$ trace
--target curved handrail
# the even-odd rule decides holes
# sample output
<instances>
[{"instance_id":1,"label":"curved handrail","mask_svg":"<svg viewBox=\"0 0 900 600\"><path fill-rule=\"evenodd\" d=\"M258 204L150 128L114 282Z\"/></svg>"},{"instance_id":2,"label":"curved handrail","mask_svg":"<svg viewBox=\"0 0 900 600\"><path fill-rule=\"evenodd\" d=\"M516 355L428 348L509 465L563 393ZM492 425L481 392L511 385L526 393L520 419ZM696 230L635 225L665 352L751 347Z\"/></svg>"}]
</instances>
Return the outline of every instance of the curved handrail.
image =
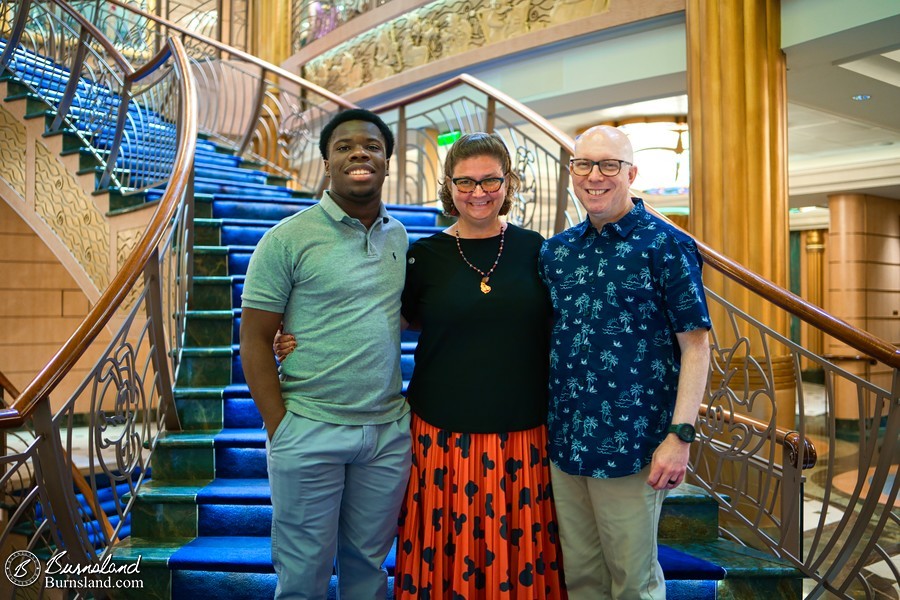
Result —
<instances>
[{"instance_id":1,"label":"curved handrail","mask_svg":"<svg viewBox=\"0 0 900 600\"><path fill-rule=\"evenodd\" d=\"M183 142L178 149L169 183L141 240L99 299L69 338L7 409L0 409L0 428L16 427L21 425L32 415L41 398L46 398L72 368L113 317L143 273L144 266L151 258L176 212L179 202L188 189L198 131L196 119L188 118L182 122L185 128ZM168 41L173 46L162 49L161 53L173 53L177 67L183 73L190 71L183 44L176 37ZM192 79L185 78L184 112L189 115L196 114L197 106L196 91Z\"/></svg>"},{"instance_id":2,"label":"curved handrail","mask_svg":"<svg viewBox=\"0 0 900 600\"><path fill-rule=\"evenodd\" d=\"M705 261L715 269L746 288L835 338L863 353L895 369L900 369L900 349L893 345L865 331L856 328L842 320L837 318L789 291L778 286L694 238Z\"/></svg>"},{"instance_id":3,"label":"curved handrail","mask_svg":"<svg viewBox=\"0 0 900 600\"><path fill-rule=\"evenodd\" d=\"M114 5L156 22L185 37L192 38L209 45L255 66L266 72L270 72L328 100L343 108L356 108L356 105L322 87L303 78L236 48L227 45L206 36L189 30L131 4L127 4L119 0L106 0L106 3Z\"/></svg>"}]
</instances>

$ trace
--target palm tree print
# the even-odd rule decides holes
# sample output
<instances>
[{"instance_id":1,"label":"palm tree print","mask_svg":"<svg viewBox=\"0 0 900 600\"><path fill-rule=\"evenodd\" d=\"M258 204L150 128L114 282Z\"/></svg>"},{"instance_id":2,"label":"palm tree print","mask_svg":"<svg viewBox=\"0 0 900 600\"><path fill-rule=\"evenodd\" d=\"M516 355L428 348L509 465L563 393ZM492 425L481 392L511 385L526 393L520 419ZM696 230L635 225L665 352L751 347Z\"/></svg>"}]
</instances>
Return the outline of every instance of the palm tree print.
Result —
<instances>
[{"instance_id":1,"label":"palm tree print","mask_svg":"<svg viewBox=\"0 0 900 600\"><path fill-rule=\"evenodd\" d=\"M611 371L618 363L618 358L614 355L608 350L605 350L600 353L599 359L602 364L601 370L606 371Z\"/></svg>"},{"instance_id":2,"label":"palm tree print","mask_svg":"<svg viewBox=\"0 0 900 600\"><path fill-rule=\"evenodd\" d=\"M569 255L569 251L567 247L563 246L558 246L554 251L554 256L556 261L561 261Z\"/></svg>"},{"instance_id":3,"label":"palm tree print","mask_svg":"<svg viewBox=\"0 0 900 600\"><path fill-rule=\"evenodd\" d=\"M615 245L615 256L623 258L633 249L631 244L627 242L622 241Z\"/></svg>"},{"instance_id":4,"label":"palm tree print","mask_svg":"<svg viewBox=\"0 0 900 600\"><path fill-rule=\"evenodd\" d=\"M588 369L585 376L585 382L587 386L587 391L592 394L597 392L593 384L597 381L597 375Z\"/></svg>"},{"instance_id":5,"label":"palm tree print","mask_svg":"<svg viewBox=\"0 0 900 600\"><path fill-rule=\"evenodd\" d=\"M635 436L639 438L645 436L645 432L649 424L647 417L643 416L639 416L634 422Z\"/></svg>"}]
</instances>

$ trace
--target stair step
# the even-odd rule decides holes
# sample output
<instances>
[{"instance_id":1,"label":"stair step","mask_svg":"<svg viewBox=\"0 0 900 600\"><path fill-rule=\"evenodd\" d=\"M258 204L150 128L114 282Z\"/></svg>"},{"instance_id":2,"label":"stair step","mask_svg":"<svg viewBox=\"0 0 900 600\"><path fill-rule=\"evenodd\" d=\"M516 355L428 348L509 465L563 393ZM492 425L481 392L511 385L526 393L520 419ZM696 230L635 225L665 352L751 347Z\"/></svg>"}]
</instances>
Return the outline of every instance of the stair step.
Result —
<instances>
[{"instance_id":1,"label":"stair step","mask_svg":"<svg viewBox=\"0 0 900 600\"><path fill-rule=\"evenodd\" d=\"M232 310L188 310L186 316L185 347L227 346L234 342L232 332L234 325L234 315Z\"/></svg>"},{"instance_id":2,"label":"stair step","mask_svg":"<svg viewBox=\"0 0 900 600\"><path fill-rule=\"evenodd\" d=\"M793 599L802 597L803 573L788 561L722 538L698 543L674 542L668 544L671 549L687 554L697 559L721 565L725 572L725 577L717 585L717 598L724 600L742 600L746 598L764 598L768 600Z\"/></svg>"},{"instance_id":3,"label":"stair step","mask_svg":"<svg viewBox=\"0 0 900 600\"><path fill-rule=\"evenodd\" d=\"M176 386L206 387L223 386L231 383L231 370L233 362L233 354L231 345L226 347L184 348L176 382Z\"/></svg>"},{"instance_id":4,"label":"stair step","mask_svg":"<svg viewBox=\"0 0 900 600\"><path fill-rule=\"evenodd\" d=\"M697 541L712 541L718 539L718 519L719 505L706 491L699 487L683 483L676 488L670 491L662 507L659 525L659 532L658 536L661 543Z\"/></svg>"},{"instance_id":5,"label":"stair step","mask_svg":"<svg viewBox=\"0 0 900 600\"><path fill-rule=\"evenodd\" d=\"M190 310L224 310L229 309L233 306L232 297L234 277L226 275L221 276L195 276L193 280L194 290L190 297Z\"/></svg>"},{"instance_id":6,"label":"stair step","mask_svg":"<svg viewBox=\"0 0 900 600\"><path fill-rule=\"evenodd\" d=\"M267 471L265 449L266 433L264 429L229 429L217 431L200 431L169 434L158 441L154 465L154 471L157 481L184 480L211 480L215 477L230 479L267 478ZM175 468L189 468L188 475L180 475Z\"/></svg>"},{"instance_id":7,"label":"stair step","mask_svg":"<svg viewBox=\"0 0 900 600\"><path fill-rule=\"evenodd\" d=\"M134 538L116 548L115 559L117 563L132 561L139 555L142 559L142 567L157 568L164 564L172 570L171 583L172 597L180 598L202 594L217 598L223 589L229 589L229 598L250 598L271 597L277 581L271 563L271 538L263 536L208 536L194 539L176 548L155 546L139 538ZM660 559L666 578L667 597L671 600L703 600L708 599L741 600L749 598L765 598L772 600L802 597L802 584L796 569L786 568L780 563L772 564L769 556L756 557L753 552L741 552L737 545L723 540L722 544L710 543L676 547L660 546ZM395 560L393 548L384 566L389 573L389 584L392 588ZM693 554L713 554L723 562L717 563L686 555L688 551ZM333 576L328 598L335 598L335 580ZM758 566L741 567L746 560L759 561ZM394 598L391 588L387 598Z\"/></svg>"},{"instance_id":8,"label":"stair step","mask_svg":"<svg viewBox=\"0 0 900 600\"><path fill-rule=\"evenodd\" d=\"M257 197L262 196L288 194L293 194L293 190L288 187L268 185L264 181L260 182L248 181L239 181L217 178L209 178L200 176L195 177L194 186L195 190L205 193L239 193Z\"/></svg>"}]
</instances>

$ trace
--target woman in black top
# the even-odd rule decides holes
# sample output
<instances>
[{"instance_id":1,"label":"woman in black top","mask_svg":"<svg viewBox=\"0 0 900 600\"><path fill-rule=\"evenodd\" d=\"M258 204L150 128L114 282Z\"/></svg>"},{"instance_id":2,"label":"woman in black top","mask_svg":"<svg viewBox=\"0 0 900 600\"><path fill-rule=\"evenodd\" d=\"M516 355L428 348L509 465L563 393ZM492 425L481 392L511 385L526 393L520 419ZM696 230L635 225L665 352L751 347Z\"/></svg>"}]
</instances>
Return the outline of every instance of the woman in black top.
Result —
<instances>
[{"instance_id":1,"label":"woman in black top","mask_svg":"<svg viewBox=\"0 0 900 600\"><path fill-rule=\"evenodd\" d=\"M406 281L402 305L403 317L421 331L407 397L412 409L413 465L407 494L401 512L395 588L396 598L505 598L526 599L563 598L560 557L549 484L546 431L547 385L551 303L538 274L538 255L543 238L535 232L512 226L499 218L508 212L519 182L500 137L477 132L460 138L447 154L440 196L446 213L458 216L457 222L443 232L413 243L408 252Z\"/></svg>"}]
</instances>

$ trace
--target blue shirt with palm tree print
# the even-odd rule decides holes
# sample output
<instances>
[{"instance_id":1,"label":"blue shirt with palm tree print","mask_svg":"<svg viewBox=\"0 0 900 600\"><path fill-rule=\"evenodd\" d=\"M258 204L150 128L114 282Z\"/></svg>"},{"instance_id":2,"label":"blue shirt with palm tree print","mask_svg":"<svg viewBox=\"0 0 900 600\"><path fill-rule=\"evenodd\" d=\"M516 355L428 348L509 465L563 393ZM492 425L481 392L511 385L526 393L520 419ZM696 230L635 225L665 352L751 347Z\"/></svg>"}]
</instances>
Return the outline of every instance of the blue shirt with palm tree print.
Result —
<instances>
[{"instance_id":1,"label":"blue shirt with palm tree print","mask_svg":"<svg viewBox=\"0 0 900 600\"><path fill-rule=\"evenodd\" d=\"M711 327L701 276L702 260L693 239L645 210L642 199L633 198L634 208L621 219L598 230L587 220L543 242L540 258L541 276L549 289L554 312L550 357L549 455L554 464L566 473L606 479L634 474L650 463L655 449L666 436L675 403L681 356L675 333Z\"/></svg>"}]
</instances>

